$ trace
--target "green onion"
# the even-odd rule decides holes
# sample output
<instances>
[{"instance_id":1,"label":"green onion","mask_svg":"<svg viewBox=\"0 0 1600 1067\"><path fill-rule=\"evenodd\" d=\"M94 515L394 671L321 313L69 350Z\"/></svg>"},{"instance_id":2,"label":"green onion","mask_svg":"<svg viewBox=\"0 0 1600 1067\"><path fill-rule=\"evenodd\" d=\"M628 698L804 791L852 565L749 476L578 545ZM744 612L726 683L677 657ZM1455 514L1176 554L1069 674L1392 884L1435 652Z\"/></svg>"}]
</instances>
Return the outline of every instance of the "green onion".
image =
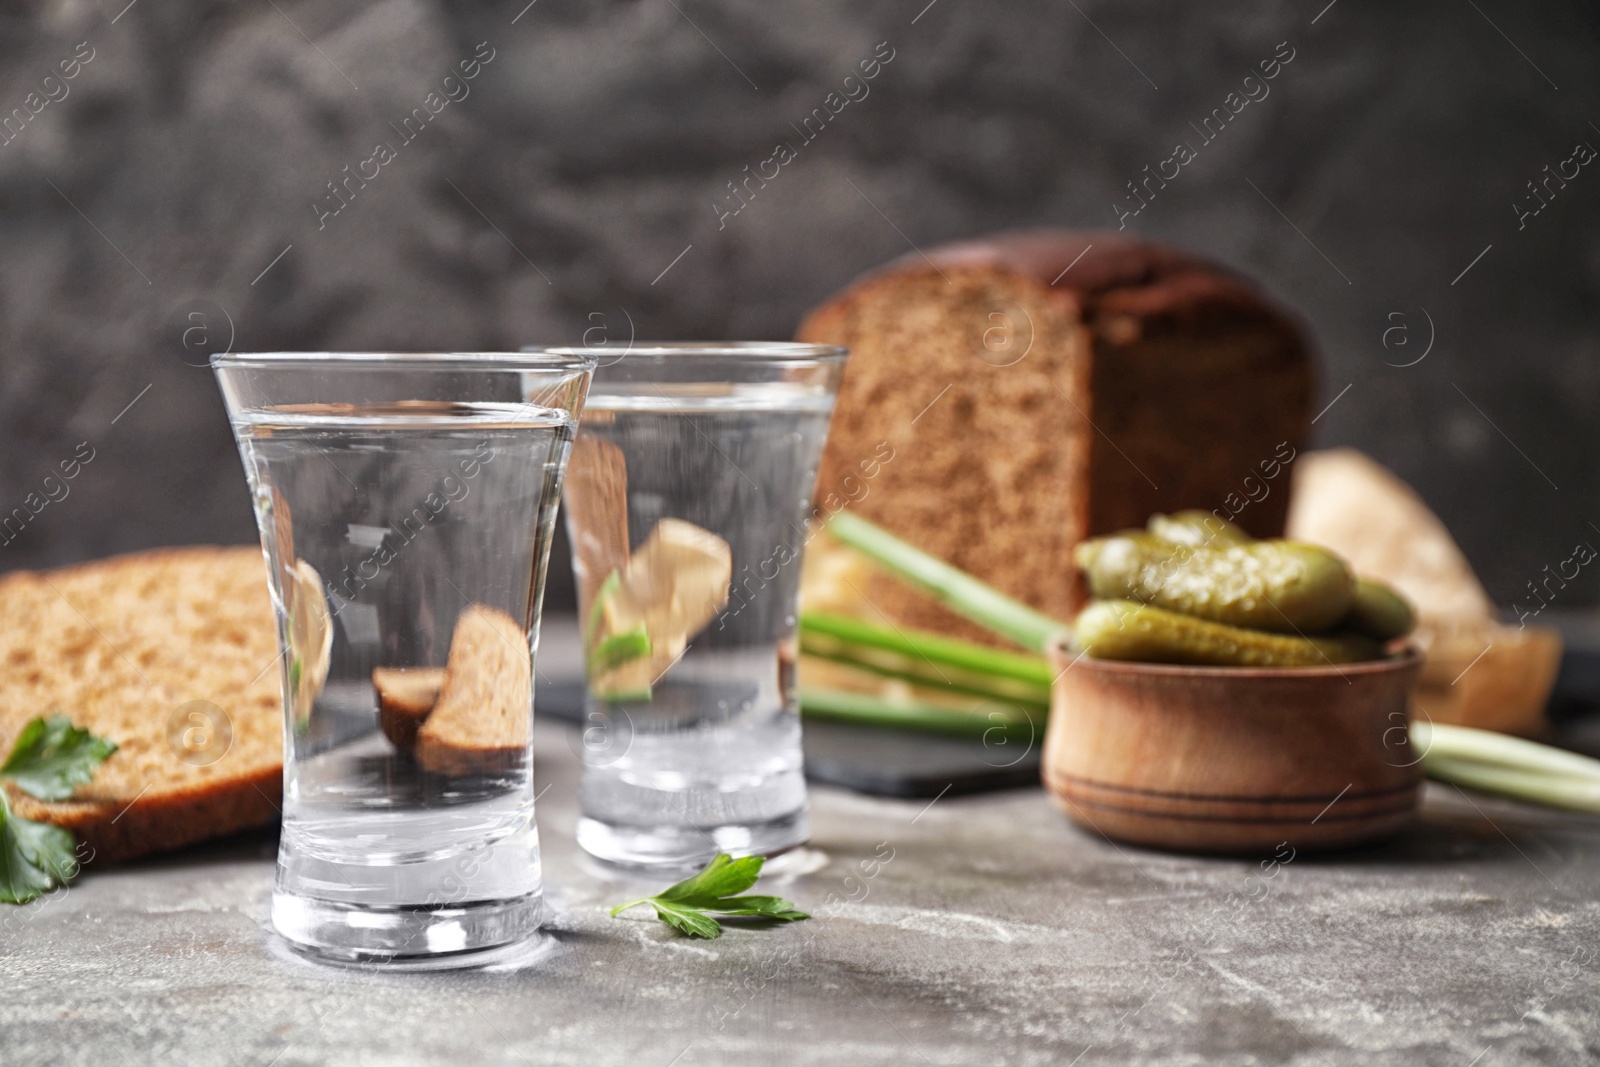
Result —
<instances>
[{"instance_id":1,"label":"green onion","mask_svg":"<svg viewBox=\"0 0 1600 1067\"><path fill-rule=\"evenodd\" d=\"M1431 779L1557 807L1600 813L1600 761L1571 752L1498 733L1450 725L1418 722L1410 727L1410 742L1423 752L1422 768Z\"/></svg>"},{"instance_id":2,"label":"green onion","mask_svg":"<svg viewBox=\"0 0 1600 1067\"><path fill-rule=\"evenodd\" d=\"M831 519L827 528L835 537L913 585L925 591L956 612L1031 651L1043 652L1054 639L1069 632L1069 627L1005 595L968 574L912 546L867 521L842 510ZM1070 567L1070 561L1063 560L1063 567Z\"/></svg>"},{"instance_id":3,"label":"green onion","mask_svg":"<svg viewBox=\"0 0 1600 1067\"><path fill-rule=\"evenodd\" d=\"M1044 723L1044 716L1036 710L1014 705L982 704L967 712L926 704L906 704L892 703L872 696L834 690L806 688L799 693L802 713L806 719L838 721L857 725L931 733L989 737L998 729L1005 738L1027 739L1037 736Z\"/></svg>"},{"instance_id":4,"label":"green onion","mask_svg":"<svg viewBox=\"0 0 1600 1067\"><path fill-rule=\"evenodd\" d=\"M805 613L800 620L800 649L805 654L885 676L907 680L925 686L1043 707L1049 704L1051 675L1048 664L1040 657L1020 655L923 632L883 627L848 617L819 613Z\"/></svg>"},{"instance_id":5,"label":"green onion","mask_svg":"<svg viewBox=\"0 0 1600 1067\"><path fill-rule=\"evenodd\" d=\"M1495 732L1443 724L1415 722L1410 727L1410 740L1424 755L1425 760L1440 758L1492 763L1523 770L1588 777L1600 780L1600 761L1575 753Z\"/></svg>"},{"instance_id":6,"label":"green onion","mask_svg":"<svg viewBox=\"0 0 1600 1067\"><path fill-rule=\"evenodd\" d=\"M1482 791L1552 806L1600 814L1600 778L1565 775L1493 764L1431 756L1424 761L1424 768L1429 778Z\"/></svg>"},{"instance_id":7,"label":"green onion","mask_svg":"<svg viewBox=\"0 0 1600 1067\"><path fill-rule=\"evenodd\" d=\"M586 669L590 678L598 678L624 664L650 655L652 651L651 641L645 626L642 622L629 630L600 639L593 647L586 659Z\"/></svg>"}]
</instances>

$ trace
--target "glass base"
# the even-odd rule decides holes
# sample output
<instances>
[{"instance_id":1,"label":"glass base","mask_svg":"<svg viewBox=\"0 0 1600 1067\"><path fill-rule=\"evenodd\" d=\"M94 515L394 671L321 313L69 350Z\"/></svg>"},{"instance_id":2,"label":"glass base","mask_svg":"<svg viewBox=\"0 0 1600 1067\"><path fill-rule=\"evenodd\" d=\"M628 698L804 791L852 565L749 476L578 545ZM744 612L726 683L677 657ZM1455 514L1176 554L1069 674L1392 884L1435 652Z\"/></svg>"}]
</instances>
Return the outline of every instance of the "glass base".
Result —
<instances>
[{"instance_id":1,"label":"glass base","mask_svg":"<svg viewBox=\"0 0 1600 1067\"><path fill-rule=\"evenodd\" d=\"M285 820L272 907L273 926L297 949L326 959L347 961L420 959L468 954L524 940L539 928L542 917L542 883L537 830L529 812L518 816L521 826L512 832L443 850L377 852L376 843L398 826L409 828L408 844L437 843L420 832L432 824L418 812L398 818L390 814L308 824L306 820Z\"/></svg>"},{"instance_id":2,"label":"glass base","mask_svg":"<svg viewBox=\"0 0 1600 1067\"><path fill-rule=\"evenodd\" d=\"M656 869L667 868L700 869L719 851L738 857L749 855L771 856L803 844L809 839L809 814L802 809L786 817L754 824L730 824L708 827L673 825L634 826L609 823L588 817L579 818L575 836L582 849L598 859L624 867Z\"/></svg>"},{"instance_id":3,"label":"glass base","mask_svg":"<svg viewBox=\"0 0 1600 1067\"><path fill-rule=\"evenodd\" d=\"M276 890L272 904L273 926L296 950L335 962L395 962L446 961L463 966L470 966L478 954L526 939L538 932L542 917L542 892L511 900L484 901L438 908L380 908L297 896Z\"/></svg>"}]
</instances>

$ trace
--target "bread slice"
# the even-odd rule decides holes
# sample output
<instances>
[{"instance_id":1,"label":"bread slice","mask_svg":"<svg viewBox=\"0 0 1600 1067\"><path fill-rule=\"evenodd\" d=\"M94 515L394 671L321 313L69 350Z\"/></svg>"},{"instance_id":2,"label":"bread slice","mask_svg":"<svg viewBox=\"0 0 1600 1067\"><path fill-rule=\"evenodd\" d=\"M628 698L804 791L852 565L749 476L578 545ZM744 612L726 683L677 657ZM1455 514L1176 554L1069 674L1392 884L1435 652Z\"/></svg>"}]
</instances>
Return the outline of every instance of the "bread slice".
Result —
<instances>
[{"instance_id":1,"label":"bread slice","mask_svg":"<svg viewBox=\"0 0 1600 1067\"><path fill-rule=\"evenodd\" d=\"M1427 653L1415 698L1418 719L1528 736L1541 736L1549 731L1546 708L1560 668L1563 645L1559 630L1545 626L1518 627L1496 624L1480 632L1426 633Z\"/></svg>"},{"instance_id":2,"label":"bread slice","mask_svg":"<svg viewBox=\"0 0 1600 1067\"><path fill-rule=\"evenodd\" d=\"M595 600L599 590L611 575L625 571L629 557L626 458L619 446L592 434L579 434L574 440L561 502L566 515L579 602L586 613ZM606 418L606 412L594 417Z\"/></svg>"},{"instance_id":3,"label":"bread slice","mask_svg":"<svg viewBox=\"0 0 1600 1067\"><path fill-rule=\"evenodd\" d=\"M609 699L626 699L622 694L646 693L683 655L690 641L699 635L729 602L733 555L729 544L718 535L681 519L660 519L608 588L603 585L588 616L596 621L595 633L587 635L591 648L605 639L639 630L649 638L648 653L607 670L591 666L590 690Z\"/></svg>"},{"instance_id":4,"label":"bread slice","mask_svg":"<svg viewBox=\"0 0 1600 1067\"><path fill-rule=\"evenodd\" d=\"M144 552L47 572L12 572L0 581L0 721L0 752L8 751L23 727L34 717L56 713L120 746L68 802L43 802L13 789L10 796L17 814L71 829L86 847L84 857L98 861L126 860L274 821L281 799L283 722L277 636L259 547L197 547Z\"/></svg>"},{"instance_id":5,"label":"bread slice","mask_svg":"<svg viewBox=\"0 0 1600 1067\"><path fill-rule=\"evenodd\" d=\"M1297 323L1238 276L1175 250L1110 234L1036 230L951 246L904 258L863 277L809 315L797 338L851 347L818 481L817 501L828 512L844 506L1050 615L1068 619L1085 597L1071 564L1071 550L1082 538L1144 523L1156 510L1219 509L1258 537L1281 533L1288 493L1287 464L1306 436L1314 376L1310 349ZM862 616L990 642L996 639L892 579L875 572L854 596Z\"/></svg>"},{"instance_id":6,"label":"bread slice","mask_svg":"<svg viewBox=\"0 0 1600 1067\"><path fill-rule=\"evenodd\" d=\"M531 657L525 630L504 611L476 603L465 609L457 620L438 701L417 732L414 758L428 772L450 776L500 772L515 768L526 760L531 728Z\"/></svg>"},{"instance_id":7,"label":"bread slice","mask_svg":"<svg viewBox=\"0 0 1600 1067\"><path fill-rule=\"evenodd\" d=\"M385 735L400 751L411 753L415 746L417 732L437 703L446 673L443 668L375 668L371 675L378 702L379 725Z\"/></svg>"}]
</instances>

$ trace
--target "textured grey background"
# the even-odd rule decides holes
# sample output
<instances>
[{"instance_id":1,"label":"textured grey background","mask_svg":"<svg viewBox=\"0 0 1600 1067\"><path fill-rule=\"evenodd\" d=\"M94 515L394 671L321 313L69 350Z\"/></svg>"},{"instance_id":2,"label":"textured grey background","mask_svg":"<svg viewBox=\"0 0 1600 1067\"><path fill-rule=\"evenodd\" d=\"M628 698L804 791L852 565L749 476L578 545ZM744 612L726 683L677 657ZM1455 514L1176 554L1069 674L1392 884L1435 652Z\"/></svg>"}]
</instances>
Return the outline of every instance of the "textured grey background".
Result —
<instances>
[{"instance_id":1,"label":"textured grey background","mask_svg":"<svg viewBox=\"0 0 1600 1067\"><path fill-rule=\"evenodd\" d=\"M1600 178L1590 166L1520 231L1512 202L1582 139L1600 146L1598 15L1591 4L1459 0L1390 4L1359 0L1194 5L896 0L892 3L703 0L313 3L296 0L56 0L0 9L0 115L9 114L83 41L95 55L0 153L0 511L10 511L84 440L96 458L0 557L0 568L56 563L142 546L253 537L246 494L211 376L178 340L184 325L201 324L235 348L500 347L601 338L788 337L802 312L861 270L918 246L1021 224L1115 225L1112 203L1285 40L1296 53L1263 100L1250 106L1128 226L1136 233L1197 248L1258 276L1311 320L1325 356L1320 442L1359 444L1395 467L1445 516L1503 604L1581 539L1600 540L1600 363L1592 327L1600 254L1593 232ZM720 230L713 204L884 40L895 59L755 200ZM321 230L312 204L381 140L485 40L495 55L470 86ZM1589 572L1560 595L1564 607L1595 601L1598 580Z\"/></svg>"}]
</instances>

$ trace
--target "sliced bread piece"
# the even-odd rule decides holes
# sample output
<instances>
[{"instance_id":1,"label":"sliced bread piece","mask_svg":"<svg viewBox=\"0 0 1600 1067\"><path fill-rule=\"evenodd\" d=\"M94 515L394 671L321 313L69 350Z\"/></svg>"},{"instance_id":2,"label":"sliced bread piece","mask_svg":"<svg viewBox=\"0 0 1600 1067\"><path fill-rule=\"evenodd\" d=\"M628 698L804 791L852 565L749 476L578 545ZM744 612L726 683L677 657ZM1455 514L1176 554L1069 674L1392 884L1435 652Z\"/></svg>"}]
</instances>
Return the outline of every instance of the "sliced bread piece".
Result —
<instances>
[{"instance_id":1,"label":"sliced bread piece","mask_svg":"<svg viewBox=\"0 0 1600 1067\"><path fill-rule=\"evenodd\" d=\"M44 802L12 789L13 808L23 817L50 822L78 834L85 859L114 862L273 822L281 799L283 722L277 636L260 549L199 547L144 552L47 572L12 572L0 581L0 711L0 751L7 751L32 718L58 713L120 747L68 801Z\"/></svg>"},{"instance_id":2,"label":"sliced bread piece","mask_svg":"<svg viewBox=\"0 0 1600 1067\"><path fill-rule=\"evenodd\" d=\"M531 730L531 657L525 630L504 611L476 603L465 609L457 620L438 701L417 732L414 758L428 772L450 776L500 772L515 768L526 760Z\"/></svg>"},{"instance_id":3,"label":"sliced bread piece","mask_svg":"<svg viewBox=\"0 0 1600 1067\"><path fill-rule=\"evenodd\" d=\"M398 750L408 753L413 751L418 730L437 703L446 673L443 668L377 668L372 671L372 681L377 695L379 724L383 732Z\"/></svg>"}]
</instances>

